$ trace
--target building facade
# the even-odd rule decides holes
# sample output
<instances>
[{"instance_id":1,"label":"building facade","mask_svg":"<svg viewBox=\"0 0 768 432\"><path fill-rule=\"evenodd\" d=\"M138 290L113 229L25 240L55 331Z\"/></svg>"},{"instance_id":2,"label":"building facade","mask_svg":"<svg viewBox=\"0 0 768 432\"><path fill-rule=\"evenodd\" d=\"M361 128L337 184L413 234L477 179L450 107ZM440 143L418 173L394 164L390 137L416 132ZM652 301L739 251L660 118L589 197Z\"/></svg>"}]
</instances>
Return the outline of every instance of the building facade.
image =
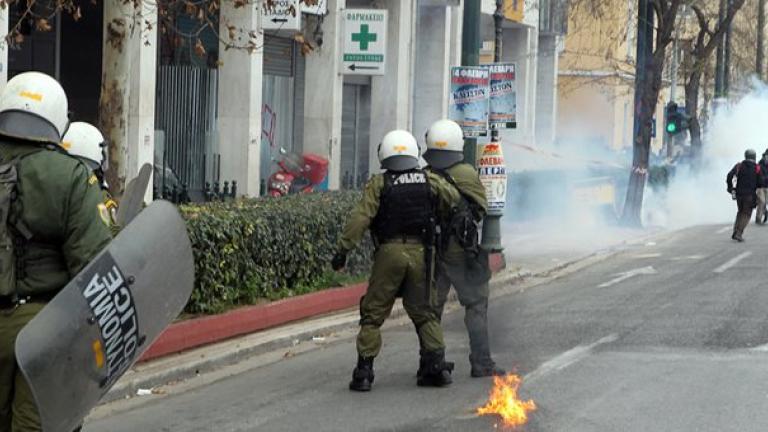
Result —
<instances>
[{"instance_id":1,"label":"building facade","mask_svg":"<svg viewBox=\"0 0 768 432\"><path fill-rule=\"evenodd\" d=\"M377 149L381 137L391 129L410 129L421 143L430 123L447 115L451 66L460 65L463 0L324 0L310 9L298 2L301 18L300 31L277 28L264 29L264 4L250 3L238 8L228 1L204 23L181 13L171 16L173 32L159 31L156 25L136 31L130 42L133 57L130 81L128 176L135 175L143 163L155 163L187 185L193 194L202 192L206 183L237 181L239 195L259 196L281 150L316 153L330 159L327 188L356 187L378 170ZM563 26L561 1L505 0L503 60L517 63L518 128L503 132L504 141L529 145L554 140L557 115L558 50ZM30 27L22 43L0 50L0 82L25 70L41 70L59 78L68 93L74 119L97 123L101 80L104 9L119 1L92 2L81 0L82 16L77 22L65 14L58 14L51 31L42 32ZM382 75L351 74L343 65L344 38L343 13L351 9L387 10L386 67ZM255 50L228 49L219 35L226 35L230 28L257 36ZM495 0L483 0L483 40L492 42ZM15 10L0 12L0 33L19 23ZM157 11L145 4L142 20L157 21ZM211 28L211 23L219 28L218 36Z\"/></svg>"},{"instance_id":2,"label":"building facade","mask_svg":"<svg viewBox=\"0 0 768 432\"><path fill-rule=\"evenodd\" d=\"M597 8L583 4L569 11L569 30L560 53L558 94L558 124L557 141L563 145L583 146L606 151L624 151L632 146L634 111L634 74L636 51L637 19L636 2L629 0L609 0ZM657 151L661 149L663 138L663 106L669 89L665 89L657 106L655 135L652 141L652 148Z\"/></svg>"}]
</instances>

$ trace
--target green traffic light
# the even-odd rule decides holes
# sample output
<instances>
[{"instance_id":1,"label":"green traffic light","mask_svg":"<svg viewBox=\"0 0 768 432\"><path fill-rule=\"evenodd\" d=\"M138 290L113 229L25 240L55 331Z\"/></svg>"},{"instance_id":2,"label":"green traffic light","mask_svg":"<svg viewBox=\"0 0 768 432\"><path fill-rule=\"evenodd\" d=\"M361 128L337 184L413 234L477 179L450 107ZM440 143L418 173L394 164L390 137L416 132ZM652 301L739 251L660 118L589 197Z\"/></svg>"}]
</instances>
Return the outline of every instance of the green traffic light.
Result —
<instances>
[{"instance_id":1,"label":"green traffic light","mask_svg":"<svg viewBox=\"0 0 768 432\"><path fill-rule=\"evenodd\" d=\"M668 133L675 133L677 129L677 125L674 123L669 123L666 128Z\"/></svg>"}]
</instances>

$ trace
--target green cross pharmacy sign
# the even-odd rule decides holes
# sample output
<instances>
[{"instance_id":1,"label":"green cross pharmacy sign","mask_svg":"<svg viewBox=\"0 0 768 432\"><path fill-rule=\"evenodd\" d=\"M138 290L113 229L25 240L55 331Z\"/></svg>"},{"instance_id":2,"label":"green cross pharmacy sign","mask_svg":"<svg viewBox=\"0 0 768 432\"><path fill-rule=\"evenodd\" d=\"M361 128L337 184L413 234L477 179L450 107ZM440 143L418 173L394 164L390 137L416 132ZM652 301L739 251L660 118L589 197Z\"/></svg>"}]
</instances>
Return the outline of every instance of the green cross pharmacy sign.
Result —
<instances>
[{"instance_id":1,"label":"green cross pharmacy sign","mask_svg":"<svg viewBox=\"0 0 768 432\"><path fill-rule=\"evenodd\" d=\"M344 22L343 45L343 56L342 61L344 74L369 75L381 75L385 74L387 38L387 11L378 9L347 9L343 11Z\"/></svg>"}]
</instances>

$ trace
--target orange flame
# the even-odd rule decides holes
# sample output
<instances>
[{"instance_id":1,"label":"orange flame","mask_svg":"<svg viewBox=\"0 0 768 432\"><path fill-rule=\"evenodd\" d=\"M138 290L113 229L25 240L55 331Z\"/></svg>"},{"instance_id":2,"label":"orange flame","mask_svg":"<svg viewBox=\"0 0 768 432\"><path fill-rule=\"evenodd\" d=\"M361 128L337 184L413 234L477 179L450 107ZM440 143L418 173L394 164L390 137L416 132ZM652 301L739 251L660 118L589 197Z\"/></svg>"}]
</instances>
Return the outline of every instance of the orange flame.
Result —
<instances>
[{"instance_id":1,"label":"orange flame","mask_svg":"<svg viewBox=\"0 0 768 432\"><path fill-rule=\"evenodd\" d=\"M477 410L477 415L498 415L503 419L504 426L513 427L520 426L526 424L528 420L528 413L536 410L536 403L532 400L524 401L520 400L517 393L521 382L521 378L515 374L510 374L504 377L494 377L494 385L490 393L489 400L486 405Z\"/></svg>"}]
</instances>

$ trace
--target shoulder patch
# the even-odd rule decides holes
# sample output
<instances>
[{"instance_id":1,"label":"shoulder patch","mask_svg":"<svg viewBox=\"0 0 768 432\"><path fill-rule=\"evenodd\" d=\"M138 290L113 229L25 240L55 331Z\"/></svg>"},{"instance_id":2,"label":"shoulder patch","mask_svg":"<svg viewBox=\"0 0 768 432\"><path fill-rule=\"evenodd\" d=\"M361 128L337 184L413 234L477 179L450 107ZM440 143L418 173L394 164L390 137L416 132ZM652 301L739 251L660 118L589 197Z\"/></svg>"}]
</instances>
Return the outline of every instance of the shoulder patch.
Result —
<instances>
[{"instance_id":1,"label":"shoulder patch","mask_svg":"<svg viewBox=\"0 0 768 432\"><path fill-rule=\"evenodd\" d=\"M100 218L101 218L105 225L109 227L111 224L111 216L110 211L107 207L107 205L103 203L99 203L97 206Z\"/></svg>"},{"instance_id":2,"label":"shoulder patch","mask_svg":"<svg viewBox=\"0 0 768 432\"><path fill-rule=\"evenodd\" d=\"M92 174L89 178L88 180L88 184L92 186L97 184L98 183L98 179L96 175Z\"/></svg>"}]
</instances>

